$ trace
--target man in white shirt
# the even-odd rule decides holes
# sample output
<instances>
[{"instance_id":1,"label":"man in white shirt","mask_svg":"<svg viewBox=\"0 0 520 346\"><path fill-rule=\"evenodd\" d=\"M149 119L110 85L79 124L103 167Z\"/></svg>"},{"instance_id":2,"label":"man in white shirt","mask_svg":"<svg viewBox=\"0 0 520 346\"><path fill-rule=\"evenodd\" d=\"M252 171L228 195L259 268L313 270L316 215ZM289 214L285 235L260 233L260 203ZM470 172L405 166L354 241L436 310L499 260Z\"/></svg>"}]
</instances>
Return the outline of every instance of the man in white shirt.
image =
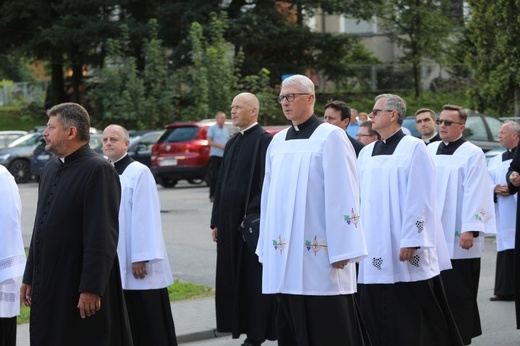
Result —
<instances>
[{"instance_id":1,"label":"man in white shirt","mask_svg":"<svg viewBox=\"0 0 520 346\"><path fill-rule=\"evenodd\" d=\"M122 193L119 214L119 238L117 250L121 263L121 280L130 322L133 341L134 345L177 345L176 336L167 287L173 283L173 279L162 233L162 227L159 196L154 178L148 167L133 159L127 155L129 140L128 130L118 125L110 125L103 131L103 151L114 166L120 177Z\"/></svg>"},{"instance_id":2,"label":"man in white shirt","mask_svg":"<svg viewBox=\"0 0 520 346\"><path fill-rule=\"evenodd\" d=\"M210 146L210 151L208 167L209 189L210 190L209 194L210 202L214 202L214 195L219 172L226 143L230 137L228 129L224 126L226 118L225 112L218 112L215 117L216 123L209 128L207 134L208 145Z\"/></svg>"}]
</instances>

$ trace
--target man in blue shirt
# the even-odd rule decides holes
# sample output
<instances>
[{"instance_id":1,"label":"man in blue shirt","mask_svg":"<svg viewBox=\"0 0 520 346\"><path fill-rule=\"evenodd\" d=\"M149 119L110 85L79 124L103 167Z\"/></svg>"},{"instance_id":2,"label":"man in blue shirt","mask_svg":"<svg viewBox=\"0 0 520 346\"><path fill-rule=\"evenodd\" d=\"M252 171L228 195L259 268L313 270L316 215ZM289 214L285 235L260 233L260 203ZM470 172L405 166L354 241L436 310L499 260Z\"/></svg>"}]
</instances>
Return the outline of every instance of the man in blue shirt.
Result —
<instances>
[{"instance_id":1,"label":"man in blue shirt","mask_svg":"<svg viewBox=\"0 0 520 346\"><path fill-rule=\"evenodd\" d=\"M210 149L210 157L209 161L208 172L210 191L210 201L213 203L216 184L223 156L225 145L230 136L228 129L224 125L227 116L222 112L217 112L215 117L216 121L216 124L210 127L207 134L207 138Z\"/></svg>"}]
</instances>

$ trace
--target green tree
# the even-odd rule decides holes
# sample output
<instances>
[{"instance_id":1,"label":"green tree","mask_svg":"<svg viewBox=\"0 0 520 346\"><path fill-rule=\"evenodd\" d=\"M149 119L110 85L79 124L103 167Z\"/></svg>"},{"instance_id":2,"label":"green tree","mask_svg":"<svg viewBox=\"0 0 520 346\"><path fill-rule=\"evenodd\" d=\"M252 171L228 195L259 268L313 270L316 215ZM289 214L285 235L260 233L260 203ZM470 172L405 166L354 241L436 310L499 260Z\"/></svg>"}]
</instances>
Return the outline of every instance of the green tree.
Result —
<instances>
[{"instance_id":1,"label":"green tree","mask_svg":"<svg viewBox=\"0 0 520 346\"><path fill-rule=\"evenodd\" d=\"M377 16L380 20L382 29L402 50L401 62L410 64L413 72L414 87L416 98L422 94L421 63L429 59L439 62L444 61L448 46L454 43L450 39L454 26L451 15L453 1L447 0L389 0L382 3L377 9Z\"/></svg>"},{"instance_id":2,"label":"green tree","mask_svg":"<svg viewBox=\"0 0 520 346\"><path fill-rule=\"evenodd\" d=\"M97 123L103 127L111 123L118 123L130 129L150 129L159 128L166 123L171 121L174 109L174 82L167 68L166 53L161 41L157 37L157 24L154 20L149 24L150 38L144 41L145 70L141 72L137 66L137 58L127 55L128 29L124 24L121 28L123 37L119 40L109 40L107 46L108 53L107 64L101 69L95 73L94 81L89 94L95 106L94 116L99 119Z\"/></svg>"},{"instance_id":3,"label":"green tree","mask_svg":"<svg viewBox=\"0 0 520 346\"><path fill-rule=\"evenodd\" d=\"M469 0L471 18L467 26L467 33L470 43L466 57L469 65L474 71L474 77L477 81L477 85L470 90L470 97L473 107L483 112L488 111L497 112L502 115L508 115L512 113L516 116L520 116L520 48L518 44L520 25L518 14L520 10L520 0L499 0L492 2L488 2L480 0Z\"/></svg>"},{"instance_id":4,"label":"green tree","mask_svg":"<svg viewBox=\"0 0 520 346\"><path fill-rule=\"evenodd\" d=\"M101 60L102 52L99 48L106 39L114 34L114 22L109 19L114 7L102 0L83 1L77 0L58 0L54 1L34 0L21 1L13 0L2 0L0 4L0 45L4 50L4 54L8 52L23 51L28 58L50 61L52 68L52 88L53 104L67 100L64 84L64 66L68 67L73 71L72 78L73 91L72 100L80 103L80 94L79 87L83 73L83 67L87 64L95 64Z\"/></svg>"},{"instance_id":5,"label":"green tree","mask_svg":"<svg viewBox=\"0 0 520 346\"><path fill-rule=\"evenodd\" d=\"M208 35L204 35L202 26L198 22L193 23L190 34L191 42L191 54L193 65L188 70L188 83L190 91L188 95L188 99L191 106L185 109L183 113L183 118L189 120L197 120L203 118L211 118L218 111L229 109L231 101L237 89L237 79L234 60L230 53L232 47L224 38L224 33L227 27L227 17L225 13L218 15L214 12L210 17Z\"/></svg>"}]
</instances>

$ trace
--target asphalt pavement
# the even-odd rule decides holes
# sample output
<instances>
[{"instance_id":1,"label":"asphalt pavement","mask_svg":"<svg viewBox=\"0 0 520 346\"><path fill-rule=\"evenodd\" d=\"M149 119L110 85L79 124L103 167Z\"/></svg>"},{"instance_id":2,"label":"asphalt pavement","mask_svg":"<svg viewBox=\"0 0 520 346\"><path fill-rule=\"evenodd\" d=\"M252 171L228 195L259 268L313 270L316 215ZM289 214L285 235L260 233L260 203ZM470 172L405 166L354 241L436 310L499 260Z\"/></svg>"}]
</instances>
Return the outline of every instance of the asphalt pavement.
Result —
<instances>
[{"instance_id":1,"label":"asphalt pavement","mask_svg":"<svg viewBox=\"0 0 520 346\"><path fill-rule=\"evenodd\" d=\"M214 287L215 263L215 245L210 241L209 216L211 205L208 200L208 187L181 186L171 189L159 189L163 214L164 235L174 274L178 279ZM492 302L488 300L493 293L496 257L496 246L494 238L487 238L486 248L482 261L478 300L483 331L483 335L473 339L472 346L520 346L520 330L516 330L514 302ZM234 341L229 334L219 334L215 332L215 310L213 297L196 300L189 300L172 303L172 311L179 343L194 346L240 345L246 336ZM36 186L29 184L21 184L20 188L25 216L22 224L26 246L29 244L31 223L34 219ZM29 346L29 324L18 325L17 346ZM276 345L276 342L266 342L265 345Z\"/></svg>"}]
</instances>

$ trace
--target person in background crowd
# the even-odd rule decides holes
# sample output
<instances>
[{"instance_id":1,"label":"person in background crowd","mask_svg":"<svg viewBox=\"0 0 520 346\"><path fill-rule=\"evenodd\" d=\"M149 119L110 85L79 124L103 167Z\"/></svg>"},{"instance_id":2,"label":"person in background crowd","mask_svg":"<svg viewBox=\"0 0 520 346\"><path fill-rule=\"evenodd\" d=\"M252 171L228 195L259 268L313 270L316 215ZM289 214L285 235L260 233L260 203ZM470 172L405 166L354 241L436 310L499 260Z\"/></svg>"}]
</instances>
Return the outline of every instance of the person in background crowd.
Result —
<instances>
[{"instance_id":1,"label":"person in background crowd","mask_svg":"<svg viewBox=\"0 0 520 346\"><path fill-rule=\"evenodd\" d=\"M358 133L356 137L358 141L362 143L363 145L367 145L380 139L381 138L378 132L374 131L372 128L372 122L370 121L366 121L362 123L361 123L359 127Z\"/></svg>"},{"instance_id":2,"label":"person in background crowd","mask_svg":"<svg viewBox=\"0 0 520 346\"><path fill-rule=\"evenodd\" d=\"M355 138L356 135L358 131L359 125L357 117L358 116L358 112L356 109L350 108L350 114L349 125L347 128L347 133L351 138Z\"/></svg>"},{"instance_id":3,"label":"person in background crowd","mask_svg":"<svg viewBox=\"0 0 520 346\"><path fill-rule=\"evenodd\" d=\"M360 124L364 122L369 121L368 114L365 112L360 112L358 115L358 121Z\"/></svg>"},{"instance_id":4,"label":"person in background crowd","mask_svg":"<svg viewBox=\"0 0 520 346\"><path fill-rule=\"evenodd\" d=\"M440 141L441 139L439 135L436 131L436 122L437 118L436 114L432 109L422 108L417 110L415 114L416 127L422 137L422 140L427 144L437 141Z\"/></svg>"},{"instance_id":5,"label":"person in background crowd","mask_svg":"<svg viewBox=\"0 0 520 346\"><path fill-rule=\"evenodd\" d=\"M207 134L208 145L210 146L210 153L208 170L210 202L214 202L214 195L223 155L225 145L230 136L228 129L224 126L226 118L225 112L218 112L215 117L216 123L209 128Z\"/></svg>"},{"instance_id":6,"label":"person in background crowd","mask_svg":"<svg viewBox=\"0 0 520 346\"><path fill-rule=\"evenodd\" d=\"M507 149L503 154L495 156L488 161L488 169L491 181L491 188L494 195L496 220L497 242L497 253L494 296L490 297L490 301L510 301L514 300L515 289L514 280L515 265L514 264L514 245L515 237L516 219L510 216L516 212L517 195L511 195L507 186L506 175L517 147L520 137L520 124L512 121L507 121L501 127L499 134L500 143Z\"/></svg>"},{"instance_id":7,"label":"person in background crowd","mask_svg":"<svg viewBox=\"0 0 520 346\"><path fill-rule=\"evenodd\" d=\"M348 128L351 116L350 112L350 108L345 102L330 100L325 106L324 121L331 124L339 127L345 131ZM364 145L360 142L353 138L347 133L347 136L353 146L357 156Z\"/></svg>"}]
</instances>

